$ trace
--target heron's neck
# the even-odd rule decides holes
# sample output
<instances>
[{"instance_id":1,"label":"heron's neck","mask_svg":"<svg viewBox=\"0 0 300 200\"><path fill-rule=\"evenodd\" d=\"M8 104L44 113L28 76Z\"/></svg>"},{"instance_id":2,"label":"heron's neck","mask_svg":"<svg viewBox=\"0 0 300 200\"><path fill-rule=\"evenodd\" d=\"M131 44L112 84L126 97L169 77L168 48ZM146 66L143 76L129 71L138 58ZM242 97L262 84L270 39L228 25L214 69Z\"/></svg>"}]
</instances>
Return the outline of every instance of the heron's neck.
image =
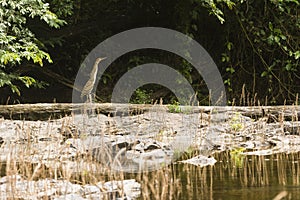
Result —
<instances>
[{"instance_id":1,"label":"heron's neck","mask_svg":"<svg viewBox=\"0 0 300 200\"><path fill-rule=\"evenodd\" d=\"M95 81L97 75L98 67L99 62L96 62L93 67L92 71L91 72L91 78L92 76Z\"/></svg>"}]
</instances>

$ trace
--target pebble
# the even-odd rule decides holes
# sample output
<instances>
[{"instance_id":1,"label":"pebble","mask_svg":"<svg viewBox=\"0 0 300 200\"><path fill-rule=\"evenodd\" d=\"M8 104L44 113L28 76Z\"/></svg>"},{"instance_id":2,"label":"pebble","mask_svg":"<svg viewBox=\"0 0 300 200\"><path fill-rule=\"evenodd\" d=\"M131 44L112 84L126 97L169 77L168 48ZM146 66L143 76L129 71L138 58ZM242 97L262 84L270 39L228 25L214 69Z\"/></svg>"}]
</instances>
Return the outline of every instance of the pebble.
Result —
<instances>
[{"instance_id":1,"label":"pebble","mask_svg":"<svg viewBox=\"0 0 300 200\"><path fill-rule=\"evenodd\" d=\"M137 182L133 179L117 181L108 181L103 184L100 182L94 185L89 184L83 185L75 184L65 180L46 179L42 179L37 181L29 181L24 179L19 175L14 175L10 176L5 176L0 179L0 189L1 199L13 198L24 199L40 199L50 197L57 200L64 199L76 200L89 199L104 199L109 196L109 197L114 196L121 200L122 199L135 199L140 197L141 191L141 184ZM99 188L103 188L102 190Z\"/></svg>"}]
</instances>

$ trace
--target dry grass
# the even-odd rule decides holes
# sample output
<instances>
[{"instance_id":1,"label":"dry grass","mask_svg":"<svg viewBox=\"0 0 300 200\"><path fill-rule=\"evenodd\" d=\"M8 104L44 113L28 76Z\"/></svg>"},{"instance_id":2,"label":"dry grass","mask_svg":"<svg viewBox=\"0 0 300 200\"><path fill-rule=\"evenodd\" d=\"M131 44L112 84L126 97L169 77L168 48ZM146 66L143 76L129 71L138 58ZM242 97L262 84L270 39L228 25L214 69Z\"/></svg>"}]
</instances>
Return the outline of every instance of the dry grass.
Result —
<instances>
[{"instance_id":1,"label":"dry grass","mask_svg":"<svg viewBox=\"0 0 300 200\"><path fill-rule=\"evenodd\" d=\"M64 160L58 157L53 159L53 165L47 165L40 161L31 162L28 158L37 150L34 148L43 148L43 146L36 146L35 141L31 139L32 133L24 123L22 129L28 139L22 146L21 151L16 152L12 151L7 154L6 162L1 164L1 176L11 176L7 183L11 186L11 190L7 191L14 200L15 185L17 181L12 175L20 175L24 180L33 181L44 179L64 180L81 185L92 184L109 181L116 180L134 179L141 184L141 195L140 199L215 199L224 195L228 195L227 191L222 188L228 186L227 190L235 189L245 191L250 188L255 187L263 187L276 185L276 187L295 186L300 186L300 153L284 153L267 156L245 156L241 166L237 166L233 160L230 151L214 154L214 157L219 161L216 165L202 168L190 165L174 163L152 172L132 173L126 173L109 169L109 167L105 161L109 160L113 163L113 158L105 157L102 162L96 162L89 153L79 155L72 157L72 167L79 170L73 170L61 164ZM251 99L243 93L239 104L246 104L255 105L255 97ZM268 190L256 194L268 198L280 192L275 188L273 192ZM191 151L182 155L180 159L186 159L198 154L198 151ZM300 191L285 191L284 195L288 198L296 197ZM59 144L59 140L56 136L52 136L57 140L57 148L62 148L61 151L69 147ZM61 130L65 130L69 122L61 121ZM49 120L48 132L47 135L51 136L52 126ZM104 154L110 155L109 150L103 149ZM298 121L297 113L291 120ZM280 123L283 123L284 116L280 116ZM252 199L259 199L253 194L251 194Z\"/></svg>"}]
</instances>

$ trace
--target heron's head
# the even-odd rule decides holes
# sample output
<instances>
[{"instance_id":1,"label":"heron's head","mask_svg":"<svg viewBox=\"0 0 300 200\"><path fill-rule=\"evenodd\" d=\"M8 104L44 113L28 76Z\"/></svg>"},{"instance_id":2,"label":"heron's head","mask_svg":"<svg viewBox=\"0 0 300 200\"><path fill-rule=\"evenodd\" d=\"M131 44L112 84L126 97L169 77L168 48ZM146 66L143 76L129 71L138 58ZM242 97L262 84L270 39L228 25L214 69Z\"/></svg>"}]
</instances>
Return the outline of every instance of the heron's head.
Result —
<instances>
[{"instance_id":1,"label":"heron's head","mask_svg":"<svg viewBox=\"0 0 300 200\"><path fill-rule=\"evenodd\" d=\"M96 59L96 63L102 62L101 61L106 59L106 57L100 57Z\"/></svg>"}]
</instances>

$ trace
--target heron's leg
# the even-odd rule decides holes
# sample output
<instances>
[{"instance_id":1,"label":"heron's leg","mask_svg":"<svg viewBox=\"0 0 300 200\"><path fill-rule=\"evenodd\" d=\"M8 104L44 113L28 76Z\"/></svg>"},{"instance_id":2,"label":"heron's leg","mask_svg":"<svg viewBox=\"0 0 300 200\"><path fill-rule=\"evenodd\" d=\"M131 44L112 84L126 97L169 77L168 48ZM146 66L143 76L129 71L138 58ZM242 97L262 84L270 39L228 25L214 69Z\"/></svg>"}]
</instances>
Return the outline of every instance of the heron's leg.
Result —
<instances>
[{"instance_id":1,"label":"heron's leg","mask_svg":"<svg viewBox=\"0 0 300 200\"><path fill-rule=\"evenodd\" d=\"M89 100L91 107L91 113L94 117L95 114L95 111L93 107L93 102L92 95L96 95L92 93L90 94L89 95L89 99L91 100Z\"/></svg>"},{"instance_id":2,"label":"heron's leg","mask_svg":"<svg viewBox=\"0 0 300 200\"><path fill-rule=\"evenodd\" d=\"M88 94L88 102L91 103L92 103L92 94Z\"/></svg>"},{"instance_id":3,"label":"heron's leg","mask_svg":"<svg viewBox=\"0 0 300 200\"><path fill-rule=\"evenodd\" d=\"M90 115L88 114L90 114L91 104L91 95L89 94L86 95L85 108L86 114Z\"/></svg>"}]
</instances>

